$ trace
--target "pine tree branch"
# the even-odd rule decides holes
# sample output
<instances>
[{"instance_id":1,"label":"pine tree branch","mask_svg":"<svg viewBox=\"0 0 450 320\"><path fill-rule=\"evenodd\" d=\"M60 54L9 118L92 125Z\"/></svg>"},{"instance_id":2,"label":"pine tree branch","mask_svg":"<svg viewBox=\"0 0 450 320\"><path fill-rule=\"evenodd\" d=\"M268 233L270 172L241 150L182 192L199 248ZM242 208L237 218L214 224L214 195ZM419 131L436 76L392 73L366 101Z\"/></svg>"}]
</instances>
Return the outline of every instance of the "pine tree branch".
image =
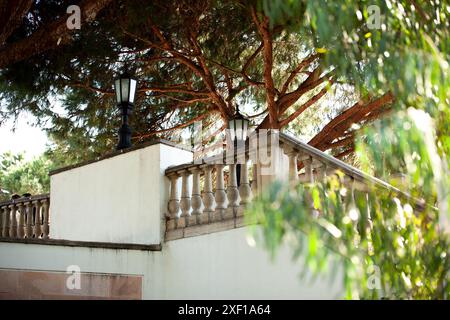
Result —
<instances>
[{"instance_id":1,"label":"pine tree branch","mask_svg":"<svg viewBox=\"0 0 450 320\"><path fill-rule=\"evenodd\" d=\"M278 107L275 101L276 96L276 92L274 82L272 75L273 63L273 54L272 37L269 28L269 19L267 16L263 16L261 22L254 6L251 6L251 12L252 18L262 39L263 45L264 77L264 81L266 93L266 101L269 112L269 121L270 127L275 129L279 128L278 117Z\"/></svg>"},{"instance_id":2,"label":"pine tree branch","mask_svg":"<svg viewBox=\"0 0 450 320\"><path fill-rule=\"evenodd\" d=\"M66 23L68 17L67 13L55 21L43 26L26 38L12 43L5 46L0 50L0 69L17 62L22 61L33 56L69 43L72 41L72 31L68 29ZM83 24L94 20L97 15L101 10L112 2L112 0L84 0L79 4L83 18Z\"/></svg>"},{"instance_id":3,"label":"pine tree branch","mask_svg":"<svg viewBox=\"0 0 450 320\"><path fill-rule=\"evenodd\" d=\"M317 102L327 93L329 89L327 85L325 88L324 88L318 93L305 103L301 105L298 109L286 118L280 121L280 127L284 127L285 126L295 119L302 113L307 109ZM330 84L332 84L332 80L330 80Z\"/></svg>"},{"instance_id":4,"label":"pine tree branch","mask_svg":"<svg viewBox=\"0 0 450 320\"><path fill-rule=\"evenodd\" d=\"M289 86L296 76L313 62L319 57L319 54L311 54L301 62L300 63L290 74L285 82L282 87L280 94L283 95L286 93Z\"/></svg>"}]
</instances>

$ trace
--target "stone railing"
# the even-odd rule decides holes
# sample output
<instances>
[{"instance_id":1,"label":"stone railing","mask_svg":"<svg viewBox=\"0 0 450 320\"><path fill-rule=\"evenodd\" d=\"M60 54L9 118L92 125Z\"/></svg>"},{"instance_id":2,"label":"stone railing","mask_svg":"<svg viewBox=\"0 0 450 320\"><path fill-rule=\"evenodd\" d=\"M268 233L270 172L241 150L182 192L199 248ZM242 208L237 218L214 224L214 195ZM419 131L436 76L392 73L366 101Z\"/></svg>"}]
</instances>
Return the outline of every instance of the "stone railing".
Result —
<instances>
[{"instance_id":1,"label":"stone railing","mask_svg":"<svg viewBox=\"0 0 450 320\"><path fill-rule=\"evenodd\" d=\"M189 163L168 168L165 173L170 182L168 209L166 220L166 240L170 240L238 227L244 225L243 214L244 208L252 199L253 195L263 188L265 184L276 179L281 179L287 181L314 182L338 170L342 171L345 175L346 181L353 190L367 191L369 185L387 189L395 193L408 197L410 196L395 187L381 180L367 174L309 145L282 133L275 133L278 142L276 148L268 148L269 152L280 151L281 161L271 177L261 175L262 164L252 159L249 147L245 149L245 160L240 166L240 185L237 184L236 164L224 164L226 153L213 157L204 159L201 163ZM417 206L424 206L420 201L414 200ZM181 189L178 183L181 179ZM252 181L248 180L251 175ZM190 186L192 181L192 190Z\"/></svg>"},{"instance_id":2,"label":"stone railing","mask_svg":"<svg viewBox=\"0 0 450 320\"><path fill-rule=\"evenodd\" d=\"M49 212L50 198L48 194L41 195L19 198L3 202L0 202L0 230L2 238L22 239L24 238L45 239L49 239Z\"/></svg>"},{"instance_id":3,"label":"stone railing","mask_svg":"<svg viewBox=\"0 0 450 320\"><path fill-rule=\"evenodd\" d=\"M410 198L407 194L387 183L363 172L307 144L281 133L271 131L270 138L265 141L270 145L264 151L266 157L259 154L260 150L253 147L252 142L236 155L229 152L230 158L226 152L212 157L167 168L165 174L170 183L167 209L164 213L166 219L165 228L165 241L240 227L245 225L244 216L244 209L272 180L282 180L288 183L297 181L304 182L312 182L331 174L336 170L342 171L346 177L346 181L353 190L367 191L370 184ZM49 218L50 196L47 194L15 199L0 203L0 237L12 239L49 239ZM423 202L412 200L418 207L424 206ZM267 166L272 167L268 171Z\"/></svg>"},{"instance_id":4,"label":"stone railing","mask_svg":"<svg viewBox=\"0 0 450 320\"><path fill-rule=\"evenodd\" d=\"M355 188L363 191L367 189L368 185L383 188L402 195L406 197L411 197L399 189L348 164L334 157L311 146L285 134L280 133L280 146L289 159L289 179L294 180L298 179L302 182L313 182L324 177L329 174L337 170L343 171L348 181L355 184ZM301 172L297 171L299 167L303 167Z\"/></svg>"},{"instance_id":5,"label":"stone railing","mask_svg":"<svg viewBox=\"0 0 450 320\"><path fill-rule=\"evenodd\" d=\"M183 233L189 228L188 232L195 234L216 231L222 228L228 229L243 224L242 220L244 207L253 197L253 183L249 180L250 168L248 162L240 165L240 184L237 183L237 164L231 164L209 163L197 164L187 164L167 169L166 174L170 181L170 199L168 203L168 208L166 230L166 240L168 232L172 231L174 239L188 235ZM209 226L208 230L199 230L193 226ZM181 179L181 195L178 184ZM192 181L192 189L189 187Z\"/></svg>"}]
</instances>

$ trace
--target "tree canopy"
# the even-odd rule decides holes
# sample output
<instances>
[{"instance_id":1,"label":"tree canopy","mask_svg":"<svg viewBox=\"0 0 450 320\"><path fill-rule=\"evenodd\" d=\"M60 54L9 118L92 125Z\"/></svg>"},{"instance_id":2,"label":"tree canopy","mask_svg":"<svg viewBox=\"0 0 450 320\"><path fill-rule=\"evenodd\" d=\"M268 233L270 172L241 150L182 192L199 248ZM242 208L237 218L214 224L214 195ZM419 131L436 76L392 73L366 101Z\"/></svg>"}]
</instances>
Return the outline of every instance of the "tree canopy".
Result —
<instances>
[{"instance_id":1,"label":"tree canopy","mask_svg":"<svg viewBox=\"0 0 450 320\"><path fill-rule=\"evenodd\" d=\"M0 155L0 201L5 200L9 200L13 194L17 194L21 195L27 193L34 195L49 192L50 179L48 173L48 172L52 167L52 162L47 157L43 155L26 162L23 154L14 154L7 152Z\"/></svg>"},{"instance_id":2,"label":"tree canopy","mask_svg":"<svg viewBox=\"0 0 450 320\"><path fill-rule=\"evenodd\" d=\"M313 269L321 269L331 255L329 250L344 257L344 280L349 298L449 298L449 239L440 222L449 212L450 117L449 36L449 0L418 1L410 0L295 0L123 1L91 0L75 1L55 0L44 1L14 0L0 3L0 121L28 111L37 117L38 125L46 127L55 144L49 152L60 162L75 161L93 157L113 148L119 119L115 105L112 83L117 74L126 70L135 74L139 80L138 97L132 120L135 144L157 136L177 140L181 131L199 120L212 132L204 137L204 144L212 141L239 107L243 107L257 127L309 133L309 143L322 150L330 150L338 159L354 155L365 170L394 184L428 205L419 210L409 199L374 189L361 193L344 184L339 173L321 182L297 186L293 190L276 186L260 198L250 210L262 223L265 245L274 251L287 238L292 240L297 253L306 251L306 264ZM79 4L83 19L80 31L66 28L67 5ZM365 285L375 266L380 268L380 289L372 290ZM391 177L394 173L406 176L400 183ZM308 245L301 239L306 232Z\"/></svg>"},{"instance_id":3,"label":"tree canopy","mask_svg":"<svg viewBox=\"0 0 450 320\"><path fill-rule=\"evenodd\" d=\"M46 126L55 143L54 151L63 149L76 160L92 157L112 149L115 144L119 118L115 107L112 83L117 74L125 70L134 73L139 80L138 97L132 121L134 132L133 141L141 142L157 136L178 140L180 130L201 120L205 129L210 129L210 134L205 134L205 143L210 142L226 125L226 120L233 116L237 106L243 106L257 127L298 131L314 122L311 144L323 150L332 149L336 157L344 157L354 152L352 124L370 122L390 110L394 97L390 92L371 92L359 85L353 75L339 72L336 66L328 66L329 54L317 41L313 23L300 29L296 23L308 15L308 2L295 2L295 18L271 19L267 1L137 1L79 1L83 19L80 30L69 30L61 26L67 19L66 11L69 1L53 0L42 2L19 1L23 19L12 31L11 24L1 32L4 43L0 50L1 118L6 119L26 110L32 112L38 119L38 125Z\"/></svg>"}]
</instances>

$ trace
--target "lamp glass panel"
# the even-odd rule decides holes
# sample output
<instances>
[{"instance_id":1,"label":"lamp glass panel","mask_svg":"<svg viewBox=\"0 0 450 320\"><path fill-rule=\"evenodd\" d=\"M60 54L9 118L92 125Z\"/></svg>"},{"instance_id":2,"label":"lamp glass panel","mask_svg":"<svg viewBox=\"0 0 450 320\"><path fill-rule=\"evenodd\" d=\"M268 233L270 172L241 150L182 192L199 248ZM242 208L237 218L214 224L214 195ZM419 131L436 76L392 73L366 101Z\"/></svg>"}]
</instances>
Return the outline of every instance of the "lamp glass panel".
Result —
<instances>
[{"instance_id":1,"label":"lamp glass panel","mask_svg":"<svg viewBox=\"0 0 450 320\"><path fill-rule=\"evenodd\" d=\"M236 139L240 141L242 140L243 130L243 120L241 119L237 119L236 121L235 119L236 125Z\"/></svg>"},{"instance_id":2,"label":"lamp glass panel","mask_svg":"<svg viewBox=\"0 0 450 320\"><path fill-rule=\"evenodd\" d=\"M115 80L115 85L116 99L118 104L121 103L121 93L120 95L121 91L120 84L120 79L116 79L118 80Z\"/></svg>"},{"instance_id":3,"label":"lamp glass panel","mask_svg":"<svg viewBox=\"0 0 450 320\"><path fill-rule=\"evenodd\" d=\"M244 120L243 123L243 140L244 142L247 138L248 128L248 120Z\"/></svg>"},{"instance_id":4,"label":"lamp glass panel","mask_svg":"<svg viewBox=\"0 0 450 320\"><path fill-rule=\"evenodd\" d=\"M124 103L129 102L129 85L130 79L126 78L127 79L121 79L121 85L122 97L122 101L120 102Z\"/></svg>"},{"instance_id":5,"label":"lamp glass panel","mask_svg":"<svg viewBox=\"0 0 450 320\"><path fill-rule=\"evenodd\" d=\"M135 96L136 92L136 88L137 82L135 79L130 79L130 90L129 101L130 103L134 103Z\"/></svg>"},{"instance_id":6,"label":"lamp glass panel","mask_svg":"<svg viewBox=\"0 0 450 320\"><path fill-rule=\"evenodd\" d=\"M229 126L228 130L230 135L231 141L234 141L235 139L235 120L229 120Z\"/></svg>"}]
</instances>

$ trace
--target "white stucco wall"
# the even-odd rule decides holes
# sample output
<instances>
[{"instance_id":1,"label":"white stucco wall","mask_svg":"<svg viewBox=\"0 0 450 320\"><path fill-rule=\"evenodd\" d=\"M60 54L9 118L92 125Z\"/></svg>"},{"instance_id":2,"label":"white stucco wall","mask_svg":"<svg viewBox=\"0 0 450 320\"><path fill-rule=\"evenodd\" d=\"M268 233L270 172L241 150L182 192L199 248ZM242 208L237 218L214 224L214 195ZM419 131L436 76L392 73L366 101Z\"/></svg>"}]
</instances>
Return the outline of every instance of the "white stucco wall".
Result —
<instances>
[{"instance_id":1,"label":"white stucco wall","mask_svg":"<svg viewBox=\"0 0 450 320\"><path fill-rule=\"evenodd\" d=\"M114 273L143 276L143 299L335 299L343 297L340 273L331 282L331 273L312 282L310 278L300 279L301 263L291 261L291 250L286 246L280 251L275 260L271 261L267 252L260 248L250 247L246 241L247 231L244 227L206 235L172 241L163 244L162 251L147 251L85 248L27 244L0 243L0 268L65 272L68 265L78 265L82 272L105 273ZM338 274L340 270L329 270Z\"/></svg>"},{"instance_id":2,"label":"white stucco wall","mask_svg":"<svg viewBox=\"0 0 450 320\"><path fill-rule=\"evenodd\" d=\"M150 146L52 175L51 179L50 234L53 239L125 243L156 244L161 243L161 219L167 207L167 200L168 180L164 175L164 170L170 166L192 161L192 153L162 144L156 144Z\"/></svg>"},{"instance_id":3,"label":"white stucco wall","mask_svg":"<svg viewBox=\"0 0 450 320\"><path fill-rule=\"evenodd\" d=\"M246 240L247 228L240 228L162 243L162 251L149 251L11 243L0 242L0 269L9 269L65 272L68 266L78 265L83 273L105 273L143 276L143 299L335 299L344 296L339 274L332 283L329 276L323 276L314 282L308 277L299 279L302 263L291 261L291 251L286 247L281 249L275 261L271 261L267 252L260 248L250 247ZM167 167L192 161L192 153L162 144L157 144L56 174L51 177L50 234L53 239L119 243L158 244L162 242L163 218L167 208L169 181L163 174ZM281 165L282 170L275 170L275 177L287 176L287 166ZM279 154L280 163L287 163L287 156ZM340 270L330 270L336 274Z\"/></svg>"}]
</instances>

